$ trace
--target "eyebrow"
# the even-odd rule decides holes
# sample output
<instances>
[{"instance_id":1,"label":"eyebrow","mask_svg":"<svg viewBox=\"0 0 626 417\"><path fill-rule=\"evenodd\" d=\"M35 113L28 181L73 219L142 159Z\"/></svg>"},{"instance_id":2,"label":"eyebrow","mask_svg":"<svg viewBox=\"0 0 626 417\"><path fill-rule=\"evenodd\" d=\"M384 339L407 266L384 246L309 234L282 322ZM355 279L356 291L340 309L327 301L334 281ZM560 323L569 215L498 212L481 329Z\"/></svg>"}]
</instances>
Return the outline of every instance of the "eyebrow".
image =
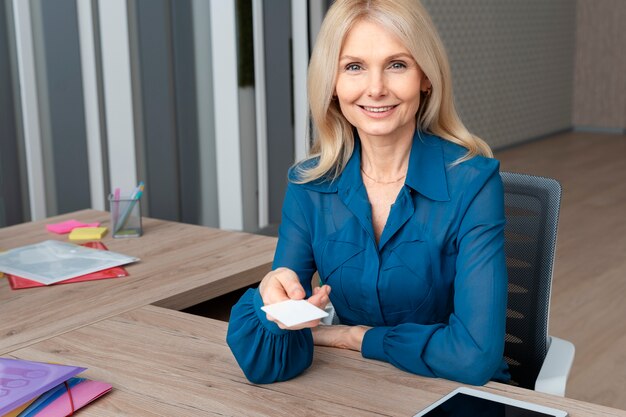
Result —
<instances>
[{"instance_id":1,"label":"eyebrow","mask_svg":"<svg viewBox=\"0 0 626 417\"><path fill-rule=\"evenodd\" d=\"M415 61L413 57L410 54L406 53L400 53L389 56L384 60L391 61L401 58L410 59L411 61ZM346 60L355 61L362 61L362 58L357 57L348 55L342 55L344 56L340 56L339 60L342 61Z\"/></svg>"}]
</instances>

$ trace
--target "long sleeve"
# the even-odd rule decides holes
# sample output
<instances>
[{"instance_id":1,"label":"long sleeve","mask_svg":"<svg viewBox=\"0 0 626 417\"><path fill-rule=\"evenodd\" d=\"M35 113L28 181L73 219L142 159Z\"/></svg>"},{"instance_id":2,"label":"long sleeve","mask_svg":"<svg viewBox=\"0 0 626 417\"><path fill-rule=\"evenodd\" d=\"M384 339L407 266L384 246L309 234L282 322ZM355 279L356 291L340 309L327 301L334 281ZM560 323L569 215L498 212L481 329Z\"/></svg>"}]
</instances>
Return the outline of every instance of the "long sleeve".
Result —
<instances>
[{"instance_id":1,"label":"long sleeve","mask_svg":"<svg viewBox=\"0 0 626 417\"><path fill-rule=\"evenodd\" d=\"M311 365L313 353L313 342L311 329L293 331L280 329L274 322L268 321L265 314L261 309L263 302L258 289L249 289L232 309L226 341L247 378L253 383L268 383L287 380L296 376ZM296 272L305 290L307 299L311 294L311 278L315 268L311 246L311 241L305 219L302 214L295 192L290 183L285 198L277 248L272 269L287 267Z\"/></svg>"},{"instance_id":2,"label":"long sleeve","mask_svg":"<svg viewBox=\"0 0 626 417\"><path fill-rule=\"evenodd\" d=\"M496 167L482 187L466 205L467 209L461 218L457 241L458 251L454 284L453 309L447 323L429 324L406 323L390 327L375 327L367 332L362 343L362 353L364 357L386 361L404 370L421 375L444 378L471 384L482 385L501 371L504 342L507 288L503 227L505 222L502 183Z\"/></svg>"}]
</instances>

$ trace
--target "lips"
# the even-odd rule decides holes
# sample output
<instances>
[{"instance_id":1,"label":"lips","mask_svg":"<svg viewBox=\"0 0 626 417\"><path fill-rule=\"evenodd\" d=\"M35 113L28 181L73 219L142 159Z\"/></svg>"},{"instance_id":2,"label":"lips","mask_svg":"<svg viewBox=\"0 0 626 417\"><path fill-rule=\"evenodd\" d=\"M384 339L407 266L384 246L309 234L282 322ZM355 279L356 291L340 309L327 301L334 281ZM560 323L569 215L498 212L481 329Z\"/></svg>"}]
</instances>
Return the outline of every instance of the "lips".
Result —
<instances>
[{"instance_id":1,"label":"lips","mask_svg":"<svg viewBox=\"0 0 626 417\"><path fill-rule=\"evenodd\" d=\"M391 110L397 106L393 105L391 106L381 106L377 107L361 106L360 107L369 112L378 113L383 113L388 111Z\"/></svg>"}]
</instances>

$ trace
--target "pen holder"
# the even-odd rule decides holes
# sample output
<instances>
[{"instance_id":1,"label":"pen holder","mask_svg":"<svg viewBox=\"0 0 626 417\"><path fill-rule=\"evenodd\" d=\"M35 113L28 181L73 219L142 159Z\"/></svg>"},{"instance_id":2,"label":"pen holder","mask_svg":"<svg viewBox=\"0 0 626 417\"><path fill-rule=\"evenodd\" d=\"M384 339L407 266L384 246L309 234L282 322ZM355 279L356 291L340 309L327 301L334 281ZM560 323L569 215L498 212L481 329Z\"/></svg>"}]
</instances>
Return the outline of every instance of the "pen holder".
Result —
<instances>
[{"instance_id":1,"label":"pen holder","mask_svg":"<svg viewBox=\"0 0 626 417\"><path fill-rule=\"evenodd\" d=\"M141 202L140 199L133 199L130 197L123 197L116 199L113 195L109 195L109 204L111 216L111 233L113 238L141 237L142 233Z\"/></svg>"}]
</instances>

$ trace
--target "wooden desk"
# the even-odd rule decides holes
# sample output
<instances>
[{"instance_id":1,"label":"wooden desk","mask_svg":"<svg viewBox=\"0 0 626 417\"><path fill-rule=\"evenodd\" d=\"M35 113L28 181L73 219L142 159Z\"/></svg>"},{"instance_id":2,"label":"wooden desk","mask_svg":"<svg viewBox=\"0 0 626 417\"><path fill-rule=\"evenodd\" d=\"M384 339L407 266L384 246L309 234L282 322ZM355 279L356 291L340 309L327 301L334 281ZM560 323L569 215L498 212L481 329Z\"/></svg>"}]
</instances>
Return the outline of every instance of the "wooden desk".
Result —
<instances>
[{"instance_id":1,"label":"wooden desk","mask_svg":"<svg viewBox=\"0 0 626 417\"><path fill-rule=\"evenodd\" d=\"M30 344L148 304L154 304L173 309L182 309L259 281L270 268L276 243L276 238L223 231L204 227L144 218L144 234L141 238L113 239L108 235L102 240L110 250L139 257L142 261L126 266L130 276L121 278L11 291L6 279L0 277L0 355ZM99 221L105 226L109 226L109 213L100 211L87 210L39 221L0 229L0 251L50 239L67 240L67 236L46 232L44 225L74 218L83 221Z\"/></svg>"},{"instance_id":2,"label":"wooden desk","mask_svg":"<svg viewBox=\"0 0 626 417\"><path fill-rule=\"evenodd\" d=\"M9 356L31 360L59 362L88 367L85 376L110 382L114 387L112 392L81 410L80 415L89 416L242 416L264 415L275 416L410 416L460 385L449 381L419 377L399 370L388 364L362 358L360 353L330 348L316 348L313 366L300 376L288 382L254 386L246 380L225 343L226 323L153 306L145 306L12 352ZM490 383L481 389L565 410L573 417L626 416L626 412L569 399L560 398L496 383Z\"/></svg>"}]
</instances>

